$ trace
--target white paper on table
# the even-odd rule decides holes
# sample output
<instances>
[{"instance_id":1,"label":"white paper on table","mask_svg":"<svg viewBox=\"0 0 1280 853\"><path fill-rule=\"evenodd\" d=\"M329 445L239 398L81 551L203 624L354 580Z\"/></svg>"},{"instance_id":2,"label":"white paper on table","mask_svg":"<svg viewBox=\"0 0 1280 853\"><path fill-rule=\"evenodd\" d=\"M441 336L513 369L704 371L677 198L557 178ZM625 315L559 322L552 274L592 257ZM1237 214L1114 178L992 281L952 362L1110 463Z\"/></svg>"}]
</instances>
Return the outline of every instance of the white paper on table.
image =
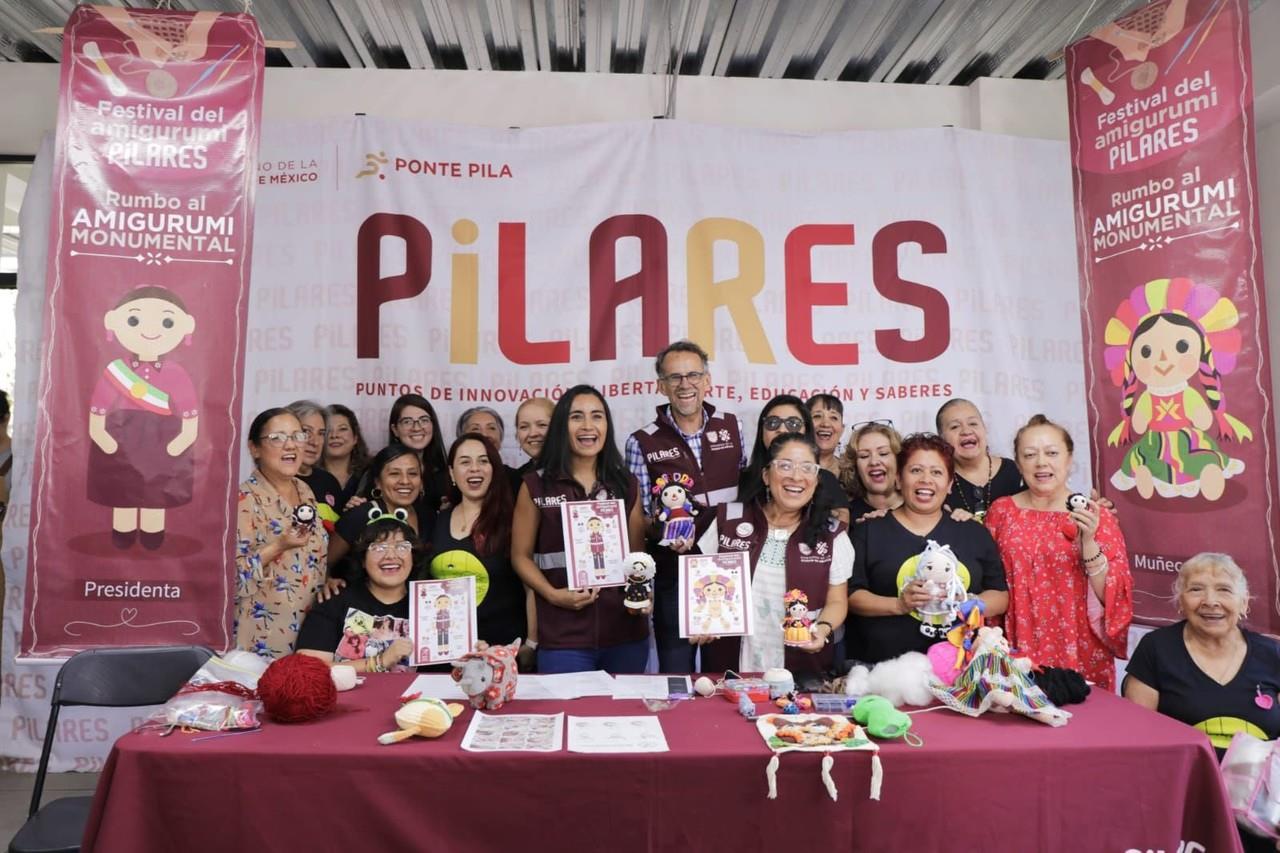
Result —
<instances>
[{"instance_id":1,"label":"white paper on table","mask_svg":"<svg viewBox=\"0 0 1280 853\"><path fill-rule=\"evenodd\" d=\"M582 717L568 716L568 751L583 753L649 753L670 751L657 716L628 716Z\"/></svg>"},{"instance_id":2,"label":"white paper on table","mask_svg":"<svg viewBox=\"0 0 1280 853\"><path fill-rule=\"evenodd\" d=\"M562 749L564 717L563 713L544 715L491 715L476 711L461 744L462 749L470 751L491 752L525 751L554 752Z\"/></svg>"},{"instance_id":3,"label":"white paper on table","mask_svg":"<svg viewBox=\"0 0 1280 853\"><path fill-rule=\"evenodd\" d=\"M675 693L681 693L692 696L692 687L688 676L644 675L615 675L614 681L613 699L666 699ZM673 680L682 680L682 687L673 690Z\"/></svg>"},{"instance_id":4,"label":"white paper on table","mask_svg":"<svg viewBox=\"0 0 1280 853\"><path fill-rule=\"evenodd\" d=\"M416 693L425 698L435 698L443 700L467 701L468 697L464 694L459 685L448 673L428 673L418 675L401 697Z\"/></svg>"},{"instance_id":5,"label":"white paper on table","mask_svg":"<svg viewBox=\"0 0 1280 853\"><path fill-rule=\"evenodd\" d=\"M523 700L568 700L590 696L612 696L614 691L614 677L601 670L590 672L582 672L544 675L540 674L521 676L518 681L514 699Z\"/></svg>"}]
</instances>

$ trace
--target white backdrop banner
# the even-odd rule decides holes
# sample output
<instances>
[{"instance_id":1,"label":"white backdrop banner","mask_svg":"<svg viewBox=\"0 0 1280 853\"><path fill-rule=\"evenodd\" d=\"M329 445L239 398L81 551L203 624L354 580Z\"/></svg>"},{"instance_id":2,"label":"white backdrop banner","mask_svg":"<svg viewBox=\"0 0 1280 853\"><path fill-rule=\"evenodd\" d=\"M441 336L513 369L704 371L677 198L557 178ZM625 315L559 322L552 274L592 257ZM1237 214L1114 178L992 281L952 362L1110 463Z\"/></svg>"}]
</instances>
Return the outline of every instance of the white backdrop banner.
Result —
<instances>
[{"instance_id":1,"label":"white backdrop banner","mask_svg":"<svg viewBox=\"0 0 1280 853\"><path fill-rule=\"evenodd\" d=\"M511 421L520 400L590 381L610 398L620 440L652 418L658 396L651 357L670 340L689 336L711 352L712 402L742 415L750 440L760 408L775 393L836 393L844 402L846 423L888 416L903 433L932 428L936 407L952 395L972 398L986 413L994 450L1008 455L1015 425L1041 410L1068 426L1078 440L1074 486L1088 487L1079 310L1067 147L1061 143L946 129L801 135L660 121L519 130L463 128L355 117L319 123L263 123L243 410L246 424L258 410L304 397L353 407L374 450L385 440L389 405L409 390L432 399L450 440L457 416L470 405L489 404ZM0 731L11 732L5 754L29 761L38 755L53 668L12 665L25 561L30 424L18 420L19 480L4 539L9 586ZM92 767L137 714L91 714L89 723L59 739L57 767ZM35 388L40 324L19 323L20 390ZM38 314L44 277L24 274L19 311ZM511 465L523 462L509 429L504 454ZM34 180L26 203L48 206Z\"/></svg>"}]
</instances>

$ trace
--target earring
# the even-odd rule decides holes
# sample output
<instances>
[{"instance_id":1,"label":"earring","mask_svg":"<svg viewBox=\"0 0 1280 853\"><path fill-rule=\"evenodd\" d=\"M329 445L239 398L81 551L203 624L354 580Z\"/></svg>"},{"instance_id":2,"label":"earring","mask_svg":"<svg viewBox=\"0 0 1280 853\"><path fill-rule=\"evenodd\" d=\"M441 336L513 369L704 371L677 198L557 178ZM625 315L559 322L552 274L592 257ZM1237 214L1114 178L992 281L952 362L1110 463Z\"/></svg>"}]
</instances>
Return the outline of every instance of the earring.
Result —
<instances>
[{"instance_id":1,"label":"earring","mask_svg":"<svg viewBox=\"0 0 1280 853\"><path fill-rule=\"evenodd\" d=\"M381 500L382 496L382 492L379 486L375 486L370 490L370 495L371 499L375 500Z\"/></svg>"},{"instance_id":2,"label":"earring","mask_svg":"<svg viewBox=\"0 0 1280 853\"><path fill-rule=\"evenodd\" d=\"M110 330L106 330L106 341L109 343L114 343L115 339L114 333Z\"/></svg>"},{"instance_id":3,"label":"earring","mask_svg":"<svg viewBox=\"0 0 1280 853\"><path fill-rule=\"evenodd\" d=\"M184 336L183 345L188 347L192 346L192 335L188 334L189 335Z\"/></svg>"}]
</instances>

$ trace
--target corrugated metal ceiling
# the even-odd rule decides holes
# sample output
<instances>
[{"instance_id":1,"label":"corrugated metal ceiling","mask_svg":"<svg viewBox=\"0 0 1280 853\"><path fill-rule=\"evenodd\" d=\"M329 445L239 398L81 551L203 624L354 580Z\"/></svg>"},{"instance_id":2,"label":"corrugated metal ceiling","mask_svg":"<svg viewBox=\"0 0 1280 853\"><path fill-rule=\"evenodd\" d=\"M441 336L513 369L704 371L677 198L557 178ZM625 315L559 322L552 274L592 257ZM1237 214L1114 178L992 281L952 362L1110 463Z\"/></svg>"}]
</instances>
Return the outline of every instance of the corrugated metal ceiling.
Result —
<instances>
[{"instance_id":1,"label":"corrugated metal ceiling","mask_svg":"<svg viewBox=\"0 0 1280 853\"><path fill-rule=\"evenodd\" d=\"M301 67L532 70L666 74L677 67L682 74L964 85L981 76L1047 79L1062 75L1061 47L1070 39L1143 4L1142 0L750 0L253 0L251 5L267 38L293 42L293 47L268 50L268 65ZM55 62L60 52L60 36L35 33L42 27L61 26L75 4L69 0L0 0L0 58L8 61ZM242 11L241 0L181 0L126 3L112 0L113 5L148 8L166 4L176 9Z\"/></svg>"}]
</instances>

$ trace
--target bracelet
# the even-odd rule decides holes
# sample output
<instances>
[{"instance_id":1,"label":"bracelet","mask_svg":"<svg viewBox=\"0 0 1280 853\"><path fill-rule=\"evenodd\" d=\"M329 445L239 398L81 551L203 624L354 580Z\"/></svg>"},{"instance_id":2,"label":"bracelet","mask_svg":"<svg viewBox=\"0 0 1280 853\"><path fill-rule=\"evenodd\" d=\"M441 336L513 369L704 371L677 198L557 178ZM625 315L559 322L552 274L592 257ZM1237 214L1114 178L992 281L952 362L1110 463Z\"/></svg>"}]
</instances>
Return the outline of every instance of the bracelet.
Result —
<instances>
[{"instance_id":1,"label":"bracelet","mask_svg":"<svg viewBox=\"0 0 1280 853\"><path fill-rule=\"evenodd\" d=\"M1095 570L1091 571L1086 570L1085 573L1087 577L1094 577L1106 571L1109 567L1108 562L1104 556L1099 566Z\"/></svg>"},{"instance_id":2,"label":"bracelet","mask_svg":"<svg viewBox=\"0 0 1280 853\"><path fill-rule=\"evenodd\" d=\"M1091 557L1084 557L1082 552L1082 561L1085 566L1095 565L1106 560L1104 552L1100 549Z\"/></svg>"},{"instance_id":3,"label":"bracelet","mask_svg":"<svg viewBox=\"0 0 1280 853\"><path fill-rule=\"evenodd\" d=\"M526 639L523 644L524 646L536 651L539 645L538 641L530 639Z\"/></svg>"},{"instance_id":4,"label":"bracelet","mask_svg":"<svg viewBox=\"0 0 1280 853\"><path fill-rule=\"evenodd\" d=\"M828 622L824 620L820 620L815 623L815 628L820 625L824 625L829 628L829 633L823 637L824 645L829 644L834 634L834 627Z\"/></svg>"},{"instance_id":5,"label":"bracelet","mask_svg":"<svg viewBox=\"0 0 1280 853\"><path fill-rule=\"evenodd\" d=\"M366 659L367 668L368 670L376 673L385 671L385 670L381 663L380 655L375 655Z\"/></svg>"}]
</instances>

